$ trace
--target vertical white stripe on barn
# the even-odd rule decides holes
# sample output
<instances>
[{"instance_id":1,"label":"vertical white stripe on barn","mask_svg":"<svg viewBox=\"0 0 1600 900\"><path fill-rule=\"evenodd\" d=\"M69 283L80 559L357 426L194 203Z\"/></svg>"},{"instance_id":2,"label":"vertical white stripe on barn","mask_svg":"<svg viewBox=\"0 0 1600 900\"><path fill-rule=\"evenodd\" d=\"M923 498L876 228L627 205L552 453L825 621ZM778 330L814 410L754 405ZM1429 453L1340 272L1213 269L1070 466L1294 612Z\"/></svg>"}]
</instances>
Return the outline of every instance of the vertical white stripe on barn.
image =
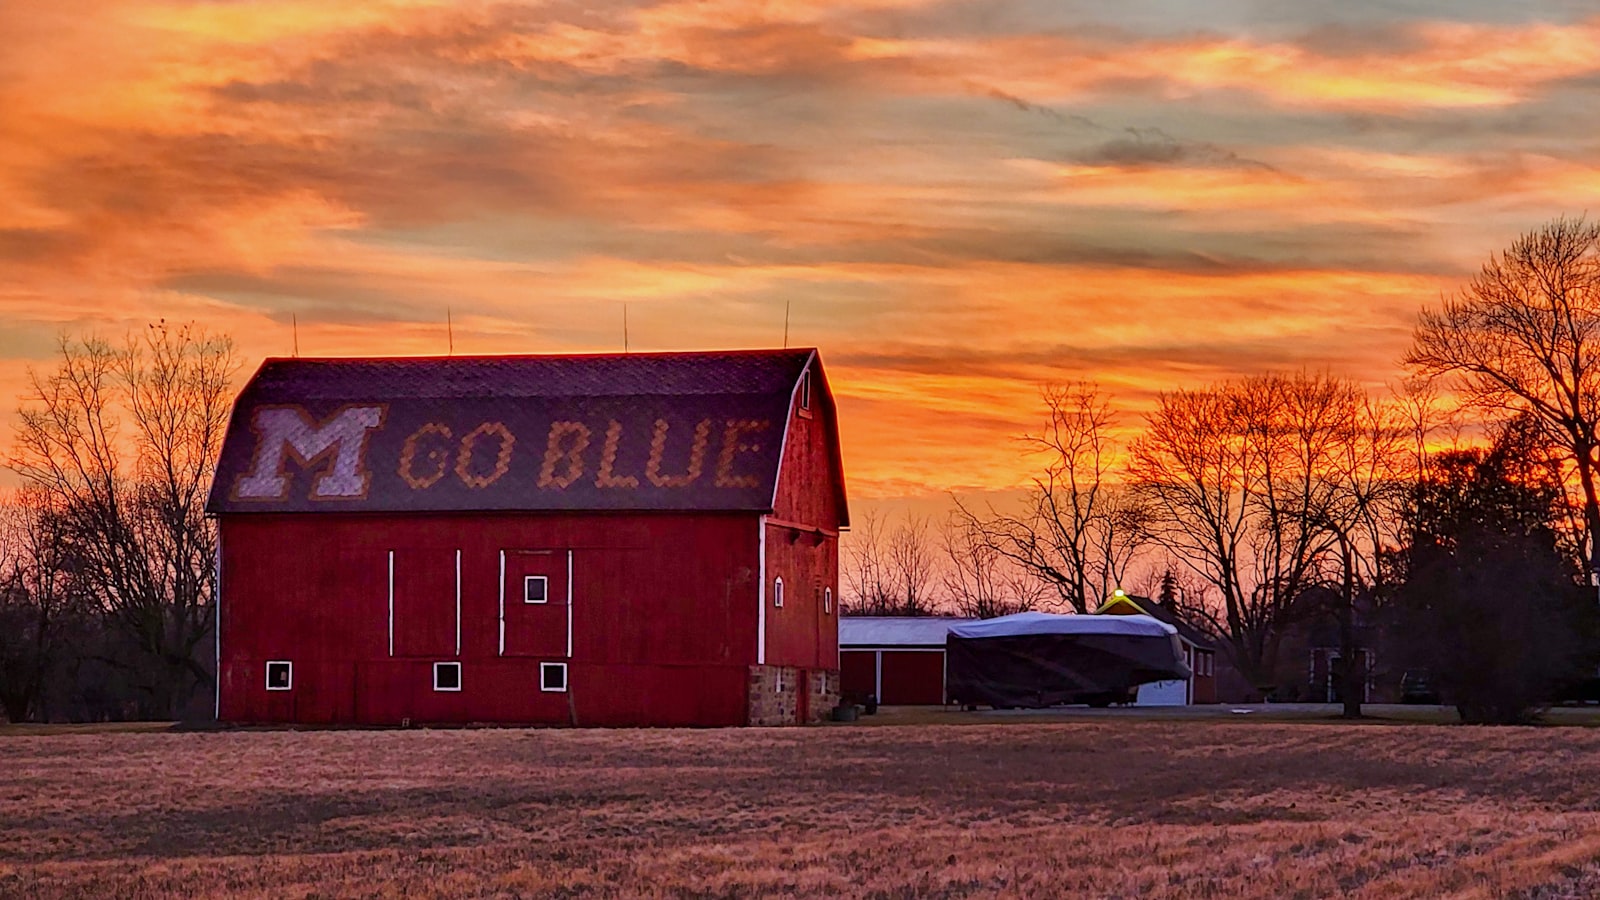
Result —
<instances>
[{"instance_id":1,"label":"vertical white stripe on barn","mask_svg":"<svg viewBox=\"0 0 1600 900\"><path fill-rule=\"evenodd\" d=\"M766 615L765 588L767 579L766 550L767 517L763 515L758 517L759 539L757 584L758 592L757 665L764 665L766 652Z\"/></svg>"},{"instance_id":2,"label":"vertical white stripe on barn","mask_svg":"<svg viewBox=\"0 0 1600 900\"><path fill-rule=\"evenodd\" d=\"M221 650L221 615L222 592L222 532L218 526L215 555L213 598L214 610L214 638L215 652L214 685L215 689L214 704L214 720L220 720L220 704L222 673Z\"/></svg>"}]
</instances>

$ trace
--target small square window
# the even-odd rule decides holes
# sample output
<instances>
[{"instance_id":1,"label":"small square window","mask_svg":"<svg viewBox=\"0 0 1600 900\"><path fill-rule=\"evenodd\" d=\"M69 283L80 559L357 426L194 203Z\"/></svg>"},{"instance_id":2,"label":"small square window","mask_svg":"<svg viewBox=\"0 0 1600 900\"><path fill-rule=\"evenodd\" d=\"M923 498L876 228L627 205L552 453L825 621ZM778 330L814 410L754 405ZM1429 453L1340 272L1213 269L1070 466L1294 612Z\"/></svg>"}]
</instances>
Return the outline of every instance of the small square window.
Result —
<instances>
[{"instance_id":1,"label":"small square window","mask_svg":"<svg viewBox=\"0 0 1600 900\"><path fill-rule=\"evenodd\" d=\"M266 665L266 690L271 691L288 691L292 689L292 661L268 661Z\"/></svg>"},{"instance_id":2,"label":"small square window","mask_svg":"<svg viewBox=\"0 0 1600 900\"><path fill-rule=\"evenodd\" d=\"M784 605L784 583L780 576L774 580L773 593L773 606L781 609Z\"/></svg>"},{"instance_id":3,"label":"small square window","mask_svg":"<svg viewBox=\"0 0 1600 900\"><path fill-rule=\"evenodd\" d=\"M567 688L567 663L541 663L540 672L541 691L548 692L565 692Z\"/></svg>"},{"instance_id":4,"label":"small square window","mask_svg":"<svg viewBox=\"0 0 1600 900\"><path fill-rule=\"evenodd\" d=\"M547 603L549 599L548 582L548 577L541 575L531 575L524 578L524 597L525 603L534 604L540 604Z\"/></svg>"},{"instance_id":5,"label":"small square window","mask_svg":"<svg viewBox=\"0 0 1600 900\"><path fill-rule=\"evenodd\" d=\"M433 666L433 690L443 692L458 692L462 690L462 667L460 662L436 662Z\"/></svg>"}]
</instances>

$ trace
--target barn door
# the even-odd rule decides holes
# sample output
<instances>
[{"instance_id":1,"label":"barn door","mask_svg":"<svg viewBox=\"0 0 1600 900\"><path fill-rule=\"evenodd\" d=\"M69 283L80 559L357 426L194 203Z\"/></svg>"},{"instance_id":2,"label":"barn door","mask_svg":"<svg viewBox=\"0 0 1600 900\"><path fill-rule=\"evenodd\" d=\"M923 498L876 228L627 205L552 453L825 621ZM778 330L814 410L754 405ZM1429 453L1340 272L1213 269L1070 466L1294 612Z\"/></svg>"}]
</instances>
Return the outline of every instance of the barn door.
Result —
<instances>
[{"instance_id":1,"label":"barn door","mask_svg":"<svg viewBox=\"0 0 1600 900\"><path fill-rule=\"evenodd\" d=\"M570 550L513 550L502 551L502 655L564 659L570 657L571 637L571 586L572 554Z\"/></svg>"},{"instance_id":2,"label":"barn door","mask_svg":"<svg viewBox=\"0 0 1600 900\"><path fill-rule=\"evenodd\" d=\"M450 657L459 654L460 630L459 551L452 549L414 549L401 548L389 552L390 635L391 655L401 657Z\"/></svg>"}]
</instances>

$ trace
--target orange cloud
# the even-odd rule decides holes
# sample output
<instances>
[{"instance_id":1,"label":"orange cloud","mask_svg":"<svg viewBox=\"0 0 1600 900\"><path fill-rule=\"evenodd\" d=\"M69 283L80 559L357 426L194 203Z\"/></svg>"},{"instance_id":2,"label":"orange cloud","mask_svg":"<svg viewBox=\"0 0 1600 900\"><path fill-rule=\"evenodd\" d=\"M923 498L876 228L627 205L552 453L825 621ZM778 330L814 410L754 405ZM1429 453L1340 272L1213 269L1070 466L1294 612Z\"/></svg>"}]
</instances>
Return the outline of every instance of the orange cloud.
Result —
<instances>
[{"instance_id":1,"label":"orange cloud","mask_svg":"<svg viewBox=\"0 0 1600 900\"><path fill-rule=\"evenodd\" d=\"M636 349L778 344L788 310L792 343L822 346L840 399L855 496L1016 486L1031 469L1013 438L1034 424L1039 382L1092 376L1124 399L1130 430L1158 391L1267 367L1328 367L1378 384L1392 375L1416 308L1457 284L1481 257L1538 220L1600 200L1592 149L1600 138L1572 99L1596 68L1600 24L1374 23L1371 42L1301 32L1189 28L1147 33L1127 22L1081 27L971 12L935 2L676 2L593 8L572 4L402 2L240 4L69 0L0 11L10 43L0 69L0 395L12 396L61 330L122 331L163 316L232 332L249 360L300 349L314 354L442 352L449 309L461 353L619 348L623 303Z\"/></svg>"},{"instance_id":2,"label":"orange cloud","mask_svg":"<svg viewBox=\"0 0 1600 900\"><path fill-rule=\"evenodd\" d=\"M1385 46L1364 52L1326 53L1302 44L1213 35L1167 40L1111 41L1089 37L1007 36L986 40L865 38L852 43L852 57L865 60L918 60L927 71L986 84L1008 94L1054 102L1133 89L1169 100L1186 100L1210 92L1229 91L1258 95L1276 104L1318 108L1384 110L1426 107L1447 108L1510 105L1555 82L1600 72L1600 59L1592 50L1600 38L1600 20L1580 24L1507 26L1431 23L1412 26L1403 33L1410 45L1401 49Z\"/></svg>"}]
</instances>

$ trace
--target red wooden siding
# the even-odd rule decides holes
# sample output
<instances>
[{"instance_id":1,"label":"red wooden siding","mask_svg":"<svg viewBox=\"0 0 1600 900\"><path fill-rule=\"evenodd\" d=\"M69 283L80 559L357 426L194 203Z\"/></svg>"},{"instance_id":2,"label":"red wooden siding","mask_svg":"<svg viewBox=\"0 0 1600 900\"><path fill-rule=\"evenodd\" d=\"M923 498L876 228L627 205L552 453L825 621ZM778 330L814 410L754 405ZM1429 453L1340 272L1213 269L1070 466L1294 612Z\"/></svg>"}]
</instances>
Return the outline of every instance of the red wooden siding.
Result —
<instances>
[{"instance_id":1,"label":"red wooden siding","mask_svg":"<svg viewBox=\"0 0 1600 900\"><path fill-rule=\"evenodd\" d=\"M841 691L843 695L858 702L868 694L877 695L880 703L887 705L936 705L944 703L944 667L945 655L943 650L852 649L840 651Z\"/></svg>"},{"instance_id":2,"label":"red wooden siding","mask_svg":"<svg viewBox=\"0 0 1600 900\"><path fill-rule=\"evenodd\" d=\"M743 724L746 707L745 688L756 651L758 518L750 514L669 514L360 516L355 514L224 516L220 707L223 720L375 723L501 721L564 724ZM565 626L517 615L559 615L560 606L526 610L515 574L550 571L552 597L565 598L565 550L573 554L573 657L565 656ZM527 635L527 656L500 655L500 552L507 552L507 636ZM459 659L463 664L460 692L434 692L432 662ZM539 662L569 662L567 694L539 690ZM295 665L292 691L265 691L265 662L288 659ZM396 550L395 656L389 656L388 555ZM455 552L461 550L461 656L455 656ZM543 557L515 552L531 548L557 550Z\"/></svg>"},{"instance_id":3,"label":"red wooden siding","mask_svg":"<svg viewBox=\"0 0 1600 900\"><path fill-rule=\"evenodd\" d=\"M837 630L837 538L805 533L788 527L767 524L766 642L766 664L826 669L838 669ZM773 598L774 580L781 577L784 582L784 607L776 607ZM833 601L824 612L824 591L833 591Z\"/></svg>"},{"instance_id":4,"label":"red wooden siding","mask_svg":"<svg viewBox=\"0 0 1600 900\"><path fill-rule=\"evenodd\" d=\"M840 499L843 493L835 487L843 483L842 471L836 475L837 461L834 457L836 442L831 430L835 418L832 398L819 382L813 385L811 396L812 409L801 409L798 393L793 401L783 451L778 488L774 499L773 516L781 520L799 523L837 533L841 523Z\"/></svg>"},{"instance_id":5,"label":"red wooden siding","mask_svg":"<svg viewBox=\"0 0 1600 900\"><path fill-rule=\"evenodd\" d=\"M394 656L450 659L456 655L456 615L457 609L455 561L454 549L404 548L393 550L394 599L393 604L394 638Z\"/></svg>"},{"instance_id":6,"label":"red wooden siding","mask_svg":"<svg viewBox=\"0 0 1600 900\"><path fill-rule=\"evenodd\" d=\"M513 548L504 551L505 579L504 619L505 623L504 655L565 659L568 655L569 606L568 601L568 554L567 550ZM525 582L531 576L545 579L545 600L541 603L528 603Z\"/></svg>"},{"instance_id":7,"label":"red wooden siding","mask_svg":"<svg viewBox=\"0 0 1600 900\"><path fill-rule=\"evenodd\" d=\"M831 400L819 381L812 386L810 411L801 409L799 392L793 399L772 517L766 527L766 664L830 670L838 668L838 528L841 516L834 484L837 464L830 453L835 439L829 430ZM784 583L784 607L777 607L773 601L774 582L780 577Z\"/></svg>"},{"instance_id":8,"label":"red wooden siding","mask_svg":"<svg viewBox=\"0 0 1600 900\"><path fill-rule=\"evenodd\" d=\"M879 702L886 704L921 705L940 704L944 702L943 676L944 668L944 651L883 651L882 656L882 695Z\"/></svg>"},{"instance_id":9,"label":"red wooden siding","mask_svg":"<svg viewBox=\"0 0 1600 900\"><path fill-rule=\"evenodd\" d=\"M877 652L871 651L840 650L840 675L841 697L847 701L860 702L867 696L876 693Z\"/></svg>"},{"instance_id":10,"label":"red wooden siding","mask_svg":"<svg viewBox=\"0 0 1600 900\"><path fill-rule=\"evenodd\" d=\"M1214 674L1198 674L1193 675L1191 703L1196 704L1211 704L1217 702L1216 680ZM1198 655L1203 660L1209 660L1207 672L1214 673L1215 654L1203 651Z\"/></svg>"}]
</instances>

